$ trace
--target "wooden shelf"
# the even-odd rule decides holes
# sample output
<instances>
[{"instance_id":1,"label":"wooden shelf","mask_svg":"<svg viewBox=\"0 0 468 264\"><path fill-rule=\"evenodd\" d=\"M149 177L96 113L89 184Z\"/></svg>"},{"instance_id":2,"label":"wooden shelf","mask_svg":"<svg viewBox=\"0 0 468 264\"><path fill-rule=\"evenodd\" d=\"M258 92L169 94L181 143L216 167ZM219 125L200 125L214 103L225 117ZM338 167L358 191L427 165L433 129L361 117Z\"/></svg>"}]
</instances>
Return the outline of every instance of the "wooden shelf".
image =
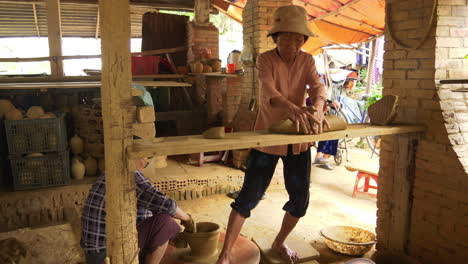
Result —
<instances>
[{"instance_id":1,"label":"wooden shelf","mask_svg":"<svg viewBox=\"0 0 468 264\"><path fill-rule=\"evenodd\" d=\"M394 126L375 126L363 124L357 124L353 125L349 125L347 130L328 132L317 135L295 135L273 134L266 131L227 133L225 139L205 139L202 135L171 137L163 137L159 138L134 140L134 144L127 149L130 160L158 155L175 155L196 153L213 151L217 151L249 148L291 144L309 142L339 139L349 137L351 138L378 135L385 135L400 134L418 132L423 132L427 129L423 126L400 125Z\"/></svg>"},{"instance_id":2,"label":"wooden shelf","mask_svg":"<svg viewBox=\"0 0 468 264\"><path fill-rule=\"evenodd\" d=\"M190 87L193 85L189 83L178 82L172 81L133 81L133 83L138 84L145 86L158 87Z\"/></svg>"},{"instance_id":3,"label":"wooden shelf","mask_svg":"<svg viewBox=\"0 0 468 264\"><path fill-rule=\"evenodd\" d=\"M37 89L70 89L97 88L101 87L101 81L92 81L90 82L49 82L27 83L0 83L0 90L14 90ZM140 84L144 86L159 87L189 87L193 85L187 83L178 82L172 81L135 81L132 83Z\"/></svg>"},{"instance_id":4,"label":"wooden shelf","mask_svg":"<svg viewBox=\"0 0 468 264\"><path fill-rule=\"evenodd\" d=\"M189 73L189 75L196 76L200 76L217 77L239 77L242 75L233 74L229 74L217 72L213 72L215 73Z\"/></svg>"},{"instance_id":5,"label":"wooden shelf","mask_svg":"<svg viewBox=\"0 0 468 264\"><path fill-rule=\"evenodd\" d=\"M443 79L438 81L439 84L468 84L468 79Z\"/></svg>"}]
</instances>

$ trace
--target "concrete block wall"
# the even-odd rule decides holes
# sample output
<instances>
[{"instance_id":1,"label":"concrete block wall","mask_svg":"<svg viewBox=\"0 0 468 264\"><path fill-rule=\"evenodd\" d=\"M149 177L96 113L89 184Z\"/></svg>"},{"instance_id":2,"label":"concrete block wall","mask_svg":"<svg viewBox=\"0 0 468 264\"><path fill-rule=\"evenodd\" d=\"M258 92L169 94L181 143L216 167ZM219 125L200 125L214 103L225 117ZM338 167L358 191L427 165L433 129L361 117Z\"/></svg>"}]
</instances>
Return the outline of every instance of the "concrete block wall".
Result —
<instances>
[{"instance_id":1,"label":"concrete block wall","mask_svg":"<svg viewBox=\"0 0 468 264\"><path fill-rule=\"evenodd\" d=\"M383 83L385 94L399 95L401 103L396 122L427 125L427 132L418 143L415 160L415 170L409 231L406 252L426 264L437 263L465 263L468 258L468 177L467 173L468 157L467 143L468 94L452 92L452 89L461 87L461 85L437 85L439 80L450 78L468 78L468 64L463 58L468 52L468 0L438 0L435 19L427 39L419 49L403 49L390 37L389 30L393 31L395 37L404 44L415 45L424 37L425 28L430 22L433 0L409 0L403 1L387 0L387 15L390 20L386 25ZM379 182L377 236L381 238L387 237L392 230L392 220L390 216L392 212L393 186L386 184L387 180L395 175L395 163L392 158L393 152L398 151L398 147L393 141L395 137L385 137L382 144L380 177L386 181ZM378 250L391 249L384 239L379 239Z\"/></svg>"}]
</instances>

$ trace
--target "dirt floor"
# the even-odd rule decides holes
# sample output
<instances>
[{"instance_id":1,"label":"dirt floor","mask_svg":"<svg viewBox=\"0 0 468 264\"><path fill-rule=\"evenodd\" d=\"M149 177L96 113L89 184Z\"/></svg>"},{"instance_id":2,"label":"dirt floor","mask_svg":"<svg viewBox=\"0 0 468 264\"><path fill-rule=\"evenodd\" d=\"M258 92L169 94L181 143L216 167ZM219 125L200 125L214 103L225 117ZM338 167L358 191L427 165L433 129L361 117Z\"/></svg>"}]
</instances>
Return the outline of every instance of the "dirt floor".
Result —
<instances>
[{"instance_id":1,"label":"dirt floor","mask_svg":"<svg viewBox=\"0 0 468 264\"><path fill-rule=\"evenodd\" d=\"M345 169L344 164L351 164L370 169L377 170L379 159L375 155L372 159L369 151L354 148L349 151L350 162L344 163L340 166L336 166L334 170L327 170L314 166L312 170L311 186L310 191L311 195L309 209L305 217L301 219L293 233L294 237L302 239L311 244L320 252L321 256L317 261L321 264L333 263L337 264L353 258L335 253L328 249L319 233L322 228L332 225L348 225L366 229L375 233L376 217L376 198L358 194L355 199L351 197L355 180L356 172L351 172ZM284 211L281 209L288 197L283 184L274 184L269 188L265 201L263 199L246 222L241 234L247 237L262 236L275 233L280 227ZM211 221L220 224L225 228L226 226L232 200L225 195L214 195L205 198L178 202L179 206L193 215L196 221ZM282 164L280 162L275 173L282 175ZM375 249L373 249L363 257L370 257ZM313 149L313 158L315 155L315 149Z\"/></svg>"}]
</instances>

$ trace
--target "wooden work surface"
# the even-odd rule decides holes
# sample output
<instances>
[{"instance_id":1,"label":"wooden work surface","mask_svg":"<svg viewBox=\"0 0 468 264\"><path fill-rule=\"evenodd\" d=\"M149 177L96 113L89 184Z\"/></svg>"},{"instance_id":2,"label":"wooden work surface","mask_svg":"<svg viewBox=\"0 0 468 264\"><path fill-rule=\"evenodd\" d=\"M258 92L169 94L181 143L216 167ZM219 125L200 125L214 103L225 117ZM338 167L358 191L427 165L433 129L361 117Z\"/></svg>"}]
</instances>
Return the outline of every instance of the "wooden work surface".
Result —
<instances>
[{"instance_id":1,"label":"wooden work surface","mask_svg":"<svg viewBox=\"0 0 468 264\"><path fill-rule=\"evenodd\" d=\"M36 89L61 89L59 88L67 89L74 88L78 89L89 88L97 88L101 87L101 82L97 81L91 82L55 82L21 83L0 83L0 90L13 90ZM172 81L134 81L131 83L140 84L144 86L161 87L187 87L191 86L191 84Z\"/></svg>"},{"instance_id":2,"label":"wooden work surface","mask_svg":"<svg viewBox=\"0 0 468 264\"><path fill-rule=\"evenodd\" d=\"M163 137L159 138L134 140L134 144L127 150L130 159L135 159L160 155L174 155L227 150L240 149L269 146L293 144L298 143L339 139L349 137L351 138L378 135L387 135L420 132L426 131L424 126L401 125L395 126L375 126L363 124L357 124L353 125L349 125L347 130L328 132L317 135L295 135L273 134L266 131L227 133L225 139L205 139L202 135L171 137Z\"/></svg>"}]
</instances>

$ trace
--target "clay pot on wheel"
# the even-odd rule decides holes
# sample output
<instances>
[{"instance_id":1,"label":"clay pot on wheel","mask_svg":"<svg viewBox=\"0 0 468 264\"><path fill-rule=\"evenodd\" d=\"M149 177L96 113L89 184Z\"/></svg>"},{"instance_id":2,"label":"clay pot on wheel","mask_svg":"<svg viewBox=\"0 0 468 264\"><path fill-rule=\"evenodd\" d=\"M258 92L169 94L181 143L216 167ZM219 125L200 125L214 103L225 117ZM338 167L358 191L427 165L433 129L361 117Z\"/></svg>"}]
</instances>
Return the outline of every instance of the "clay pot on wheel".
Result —
<instances>
[{"instance_id":1,"label":"clay pot on wheel","mask_svg":"<svg viewBox=\"0 0 468 264\"><path fill-rule=\"evenodd\" d=\"M183 239L186 240L191 249L189 255L184 257L192 261L204 260L217 255L218 248L218 244L220 232L220 227L218 224L210 222L200 222L196 224L197 233L191 233L183 232Z\"/></svg>"}]
</instances>

